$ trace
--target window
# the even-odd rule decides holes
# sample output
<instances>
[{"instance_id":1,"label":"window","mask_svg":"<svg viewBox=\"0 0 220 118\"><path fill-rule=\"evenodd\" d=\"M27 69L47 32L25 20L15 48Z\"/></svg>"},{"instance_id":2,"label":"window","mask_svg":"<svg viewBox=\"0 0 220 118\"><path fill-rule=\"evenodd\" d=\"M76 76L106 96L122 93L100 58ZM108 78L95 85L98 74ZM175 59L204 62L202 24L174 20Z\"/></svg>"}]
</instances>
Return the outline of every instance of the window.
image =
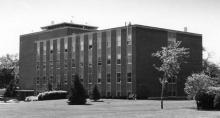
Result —
<instances>
[{"instance_id":1,"label":"window","mask_svg":"<svg viewBox=\"0 0 220 118\"><path fill-rule=\"evenodd\" d=\"M83 65L83 62L80 62L80 66L83 67L84 63Z\"/></svg>"},{"instance_id":2,"label":"window","mask_svg":"<svg viewBox=\"0 0 220 118\"><path fill-rule=\"evenodd\" d=\"M131 45L133 43L131 41L127 41L127 45Z\"/></svg>"},{"instance_id":3,"label":"window","mask_svg":"<svg viewBox=\"0 0 220 118\"><path fill-rule=\"evenodd\" d=\"M121 30L119 30L121 29L117 30L116 35L116 46L119 46L120 48L121 44Z\"/></svg>"},{"instance_id":4,"label":"window","mask_svg":"<svg viewBox=\"0 0 220 118\"><path fill-rule=\"evenodd\" d=\"M98 82L100 85L101 81L101 78L98 78Z\"/></svg>"},{"instance_id":5,"label":"window","mask_svg":"<svg viewBox=\"0 0 220 118\"><path fill-rule=\"evenodd\" d=\"M121 64L121 54L118 54L117 57L117 64Z\"/></svg>"},{"instance_id":6,"label":"window","mask_svg":"<svg viewBox=\"0 0 220 118\"><path fill-rule=\"evenodd\" d=\"M92 73L89 73L88 76L88 83L92 83Z\"/></svg>"},{"instance_id":7,"label":"window","mask_svg":"<svg viewBox=\"0 0 220 118\"><path fill-rule=\"evenodd\" d=\"M92 50L92 46L93 48L92 43L92 39L89 39L89 48L88 46L89 50Z\"/></svg>"},{"instance_id":8,"label":"window","mask_svg":"<svg viewBox=\"0 0 220 118\"><path fill-rule=\"evenodd\" d=\"M75 59L72 59L72 67L76 67L75 63Z\"/></svg>"},{"instance_id":9,"label":"window","mask_svg":"<svg viewBox=\"0 0 220 118\"><path fill-rule=\"evenodd\" d=\"M107 57L107 64L111 64L111 56L109 54Z\"/></svg>"},{"instance_id":10,"label":"window","mask_svg":"<svg viewBox=\"0 0 220 118\"><path fill-rule=\"evenodd\" d=\"M98 65L102 65L102 62L101 57L98 57Z\"/></svg>"},{"instance_id":11,"label":"window","mask_svg":"<svg viewBox=\"0 0 220 118\"><path fill-rule=\"evenodd\" d=\"M37 63L36 70L39 70L39 65Z\"/></svg>"},{"instance_id":12,"label":"window","mask_svg":"<svg viewBox=\"0 0 220 118\"><path fill-rule=\"evenodd\" d=\"M84 49L84 43L82 38L80 41L80 50L83 51Z\"/></svg>"},{"instance_id":13,"label":"window","mask_svg":"<svg viewBox=\"0 0 220 118\"><path fill-rule=\"evenodd\" d=\"M132 32L131 27L128 27L127 32L127 45L132 45Z\"/></svg>"},{"instance_id":14,"label":"window","mask_svg":"<svg viewBox=\"0 0 220 118\"><path fill-rule=\"evenodd\" d=\"M39 83L40 78L38 76L36 79L36 84L40 84Z\"/></svg>"},{"instance_id":15,"label":"window","mask_svg":"<svg viewBox=\"0 0 220 118\"><path fill-rule=\"evenodd\" d=\"M68 50L68 39L66 37L64 40L64 49L66 53Z\"/></svg>"},{"instance_id":16,"label":"window","mask_svg":"<svg viewBox=\"0 0 220 118\"><path fill-rule=\"evenodd\" d=\"M72 39L72 52L75 52L75 42L76 40L75 35Z\"/></svg>"},{"instance_id":17,"label":"window","mask_svg":"<svg viewBox=\"0 0 220 118\"><path fill-rule=\"evenodd\" d=\"M107 97L110 97L111 96L111 92L108 91L107 93Z\"/></svg>"},{"instance_id":18,"label":"window","mask_svg":"<svg viewBox=\"0 0 220 118\"><path fill-rule=\"evenodd\" d=\"M50 78L51 82L53 80L53 76L51 74Z\"/></svg>"},{"instance_id":19,"label":"window","mask_svg":"<svg viewBox=\"0 0 220 118\"><path fill-rule=\"evenodd\" d=\"M60 39L58 39L57 42L57 60L60 60Z\"/></svg>"},{"instance_id":20,"label":"window","mask_svg":"<svg viewBox=\"0 0 220 118\"><path fill-rule=\"evenodd\" d=\"M168 45L173 45L174 43L175 41L176 43L176 33L174 32L168 32Z\"/></svg>"},{"instance_id":21,"label":"window","mask_svg":"<svg viewBox=\"0 0 220 118\"><path fill-rule=\"evenodd\" d=\"M111 78L110 73L107 73L107 82L110 82L111 80Z\"/></svg>"},{"instance_id":22,"label":"window","mask_svg":"<svg viewBox=\"0 0 220 118\"><path fill-rule=\"evenodd\" d=\"M72 83L74 83L75 78L75 74L72 74L72 81L71 79Z\"/></svg>"},{"instance_id":23,"label":"window","mask_svg":"<svg viewBox=\"0 0 220 118\"><path fill-rule=\"evenodd\" d=\"M111 31L107 31L107 48L110 48L111 46Z\"/></svg>"},{"instance_id":24,"label":"window","mask_svg":"<svg viewBox=\"0 0 220 118\"><path fill-rule=\"evenodd\" d=\"M127 74L127 82L132 82L132 73L130 72L128 73Z\"/></svg>"},{"instance_id":25,"label":"window","mask_svg":"<svg viewBox=\"0 0 220 118\"><path fill-rule=\"evenodd\" d=\"M101 49L101 33L100 31L97 35L97 49Z\"/></svg>"},{"instance_id":26,"label":"window","mask_svg":"<svg viewBox=\"0 0 220 118\"><path fill-rule=\"evenodd\" d=\"M121 92L119 90L117 93L118 98L120 95L121 97Z\"/></svg>"},{"instance_id":27,"label":"window","mask_svg":"<svg viewBox=\"0 0 220 118\"><path fill-rule=\"evenodd\" d=\"M100 83L101 83L101 71L100 73L99 71L98 76L97 82Z\"/></svg>"},{"instance_id":28,"label":"window","mask_svg":"<svg viewBox=\"0 0 220 118\"><path fill-rule=\"evenodd\" d=\"M132 56L131 55L127 55L127 62L128 64L132 64Z\"/></svg>"},{"instance_id":29,"label":"window","mask_svg":"<svg viewBox=\"0 0 220 118\"><path fill-rule=\"evenodd\" d=\"M40 43L38 42L36 43L37 47L37 51L36 60L37 62L40 61Z\"/></svg>"},{"instance_id":30,"label":"window","mask_svg":"<svg viewBox=\"0 0 220 118\"><path fill-rule=\"evenodd\" d=\"M121 82L121 73L116 73L117 82Z\"/></svg>"}]
</instances>

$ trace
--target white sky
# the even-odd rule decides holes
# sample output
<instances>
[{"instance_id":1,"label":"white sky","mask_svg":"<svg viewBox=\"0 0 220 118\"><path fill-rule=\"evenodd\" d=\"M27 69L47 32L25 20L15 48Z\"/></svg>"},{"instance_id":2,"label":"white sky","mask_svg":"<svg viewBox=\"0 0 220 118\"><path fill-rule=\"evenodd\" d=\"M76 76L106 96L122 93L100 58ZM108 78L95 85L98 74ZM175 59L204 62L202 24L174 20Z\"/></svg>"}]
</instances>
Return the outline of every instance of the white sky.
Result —
<instances>
[{"instance_id":1,"label":"white sky","mask_svg":"<svg viewBox=\"0 0 220 118\"><path fill-rule=\"evenodd\" d=\"M0 56L10 53L11 54L19 52L19 35L39 31L42 26L50 25L52 19L56 23L73 21L75 23L85 24L97 26L101 29L123 26L125 22L131 21L132 24L139 24L170 29L181 30L187 25L189 32L199 33L203 35L203 45L207 51L211 53L211 61L220 64L220 0L0 0Z\"/></svg>"}]
</instances>

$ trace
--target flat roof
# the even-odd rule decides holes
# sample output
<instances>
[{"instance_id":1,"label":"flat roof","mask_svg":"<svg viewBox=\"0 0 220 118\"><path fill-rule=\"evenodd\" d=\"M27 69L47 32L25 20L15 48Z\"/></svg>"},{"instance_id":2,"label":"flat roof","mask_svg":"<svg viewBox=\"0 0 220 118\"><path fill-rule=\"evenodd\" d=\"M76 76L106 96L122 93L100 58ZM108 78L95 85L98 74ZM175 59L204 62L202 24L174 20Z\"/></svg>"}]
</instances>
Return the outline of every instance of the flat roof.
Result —
<instances>
[{"instance_id":1,"label":"flat roof","mask_svg":"<svg viewBox=\"0 0 220 118\"><path fill-rule=\"evenodd\" d=\"M79 28L84 29L91 30L95 30L99 27L93 26L80 24L76 24L72 23L62 22L64 23L60 23L46 26L40 28L43 30L48 30L60 28L65 27Z\"/></svg>"},{"instance_id":2,"label":"flat roof","mask_svg":"<svg viewBox=\"0 0 220 118\"><path fill-rule=\"evenodd\" d=\"M198 36L202 36L202 34L196 33L185 31L175 30L163 28L155 27L142 25L136 24L130 26L136 27L140 27L144 28L153 29L165 31L168 31L180 33L193 35Z\"/></svg>"}]
</instances>

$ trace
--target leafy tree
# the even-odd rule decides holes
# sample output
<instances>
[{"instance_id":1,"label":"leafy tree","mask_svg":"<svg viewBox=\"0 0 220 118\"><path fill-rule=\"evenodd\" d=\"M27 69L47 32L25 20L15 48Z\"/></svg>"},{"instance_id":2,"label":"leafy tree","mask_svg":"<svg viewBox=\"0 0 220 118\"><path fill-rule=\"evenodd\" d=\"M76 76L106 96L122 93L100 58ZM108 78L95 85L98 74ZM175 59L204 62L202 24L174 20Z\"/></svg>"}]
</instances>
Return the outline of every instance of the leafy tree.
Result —
<instances>
[{"instance_id":1,"label":"leafy tree","mask_svg":"<svg viewBox=\"0 0 220 118\"><path fill-rule=\"evenodd\" d=\"M213 78L217 78L218 77L218 73L220 73L220 71L219 66L209 61L207 60L209 59L203 59L203 67L202 68L204 73L209 76Z\"/></svg>"},{"instance_id":2,"label":"leafy tree","mask_svg":"<svg viewBox=\"0 0 220 118\"><path fill-rule=\"evenodd\" d=\"M96 101L100 99L100 95L97 85L96 84L94 88L93 89L92 98L95 102Z\"/></svg>"},{"instance_id":3,"label":"leafy tree","mask_svg":"<svg viewBox=\"0 0 220 118\"><path fill-rule=\"evenodd\" d=\"M68 104L72 105L76 105L85 104L86 102L87 95L85 90L82 84L81 83L78 75L75 75L74 86L75 87L71 88L68 100Z\"/></svg>"},{"instance_id":4,"label":"leafy tree","mask_svg":"<svg viewBox=\"0 0 220 118\"><path fill-rule=\"evenodd\" d=\"M159 71L163 73L163 77L159 79L162 86L161 89L161 109L163 109L163 96L166 83L169 78L177 79L177 76L180 70L180 64L184 62L184 58L188 56L188 49L184 48L185 47L179 48L179 47L181 43L180 41L176 41L178 42L175 42L171 45L166 46L168 47L162 47L162 50L158 51L157 52L152 54L153 57L157 57L163 63L158 67L154 65L155 68Z\"/></svg>"},{"instance_id":5,"label":"leafy tree","mask_svg":"<svg viewBox=\"0 0 220 118\"><path fill-rule=\"evenodd\" d=\"M8 86L6 85L9 85L10 81L11 81L15 78L16 74L19 74L16 72L18 69L18 56L17 54L13 55L6 54L8 55L0 57L0 88L4 88Z\"/></svg>"},{"instance_id":6,"label":"leafy tree","mask_svg":"<svg viewBox=\"0 0 220 118\"><path fill-rule=\"evenodd\" d=\"M207 75L203 72L202 73L194 74L193 74L187 78L185 85L184 91L186 92L189 98L194 98L197 93L201 90L206 90L207 92L209 87L214 86L216 85L216 81L211 78L211 77Z\"/></svg>"},{"instance_id":7,"label":"leafy tree","mask_svg":"<svg viewBox=\"0 0 220 118\"><path fill-rule=\"evenodd\" d=\"M10 84L7 86L6 91L4 94L4 97L16 97L17 93L16 90L17 88L16 81L14 78L11 82L10 80Z\"/></svg>"}]
</instances>

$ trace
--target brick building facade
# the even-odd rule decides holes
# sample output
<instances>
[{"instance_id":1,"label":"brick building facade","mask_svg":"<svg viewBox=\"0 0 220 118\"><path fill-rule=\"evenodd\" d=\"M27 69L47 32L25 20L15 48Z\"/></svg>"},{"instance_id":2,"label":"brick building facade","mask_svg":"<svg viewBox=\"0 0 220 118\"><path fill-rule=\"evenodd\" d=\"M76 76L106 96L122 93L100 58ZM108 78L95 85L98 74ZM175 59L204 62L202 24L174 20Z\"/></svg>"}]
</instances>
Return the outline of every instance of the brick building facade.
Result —
<instances>
[{"instance_id":1,"label":"brick building facade","mask_svg":"<svg viewBox=\"0 0 220 118\"><path fill-rule=\"evenodd\" d=\"M84 86L89 94L90 94L94 86L97 85L103 97L125 97L132 93L136 94L138 98L160 97L160 84L158 80L158 73L152 65L160 62L150 55L163 47L161 46L165 46L171 41L182 41L181 46L189 48L190 54L186 64L183 65L177 81L168 83L166 95L172 97L185 96L183 89L186 77L190 75L193 72L201 71L202 63L202 35L191 33L138 25L132 25L102 30L97 30L97 27L91 26L68 23L62 23L43 27L43 31L20 36L20 67L21 85L22 89L32 89L38 92L46 91L48 88L48 84L51 84L53 89L57 89L68 90L73 84L75 74L78 74Z\"/></svg>"}]
</instances>

